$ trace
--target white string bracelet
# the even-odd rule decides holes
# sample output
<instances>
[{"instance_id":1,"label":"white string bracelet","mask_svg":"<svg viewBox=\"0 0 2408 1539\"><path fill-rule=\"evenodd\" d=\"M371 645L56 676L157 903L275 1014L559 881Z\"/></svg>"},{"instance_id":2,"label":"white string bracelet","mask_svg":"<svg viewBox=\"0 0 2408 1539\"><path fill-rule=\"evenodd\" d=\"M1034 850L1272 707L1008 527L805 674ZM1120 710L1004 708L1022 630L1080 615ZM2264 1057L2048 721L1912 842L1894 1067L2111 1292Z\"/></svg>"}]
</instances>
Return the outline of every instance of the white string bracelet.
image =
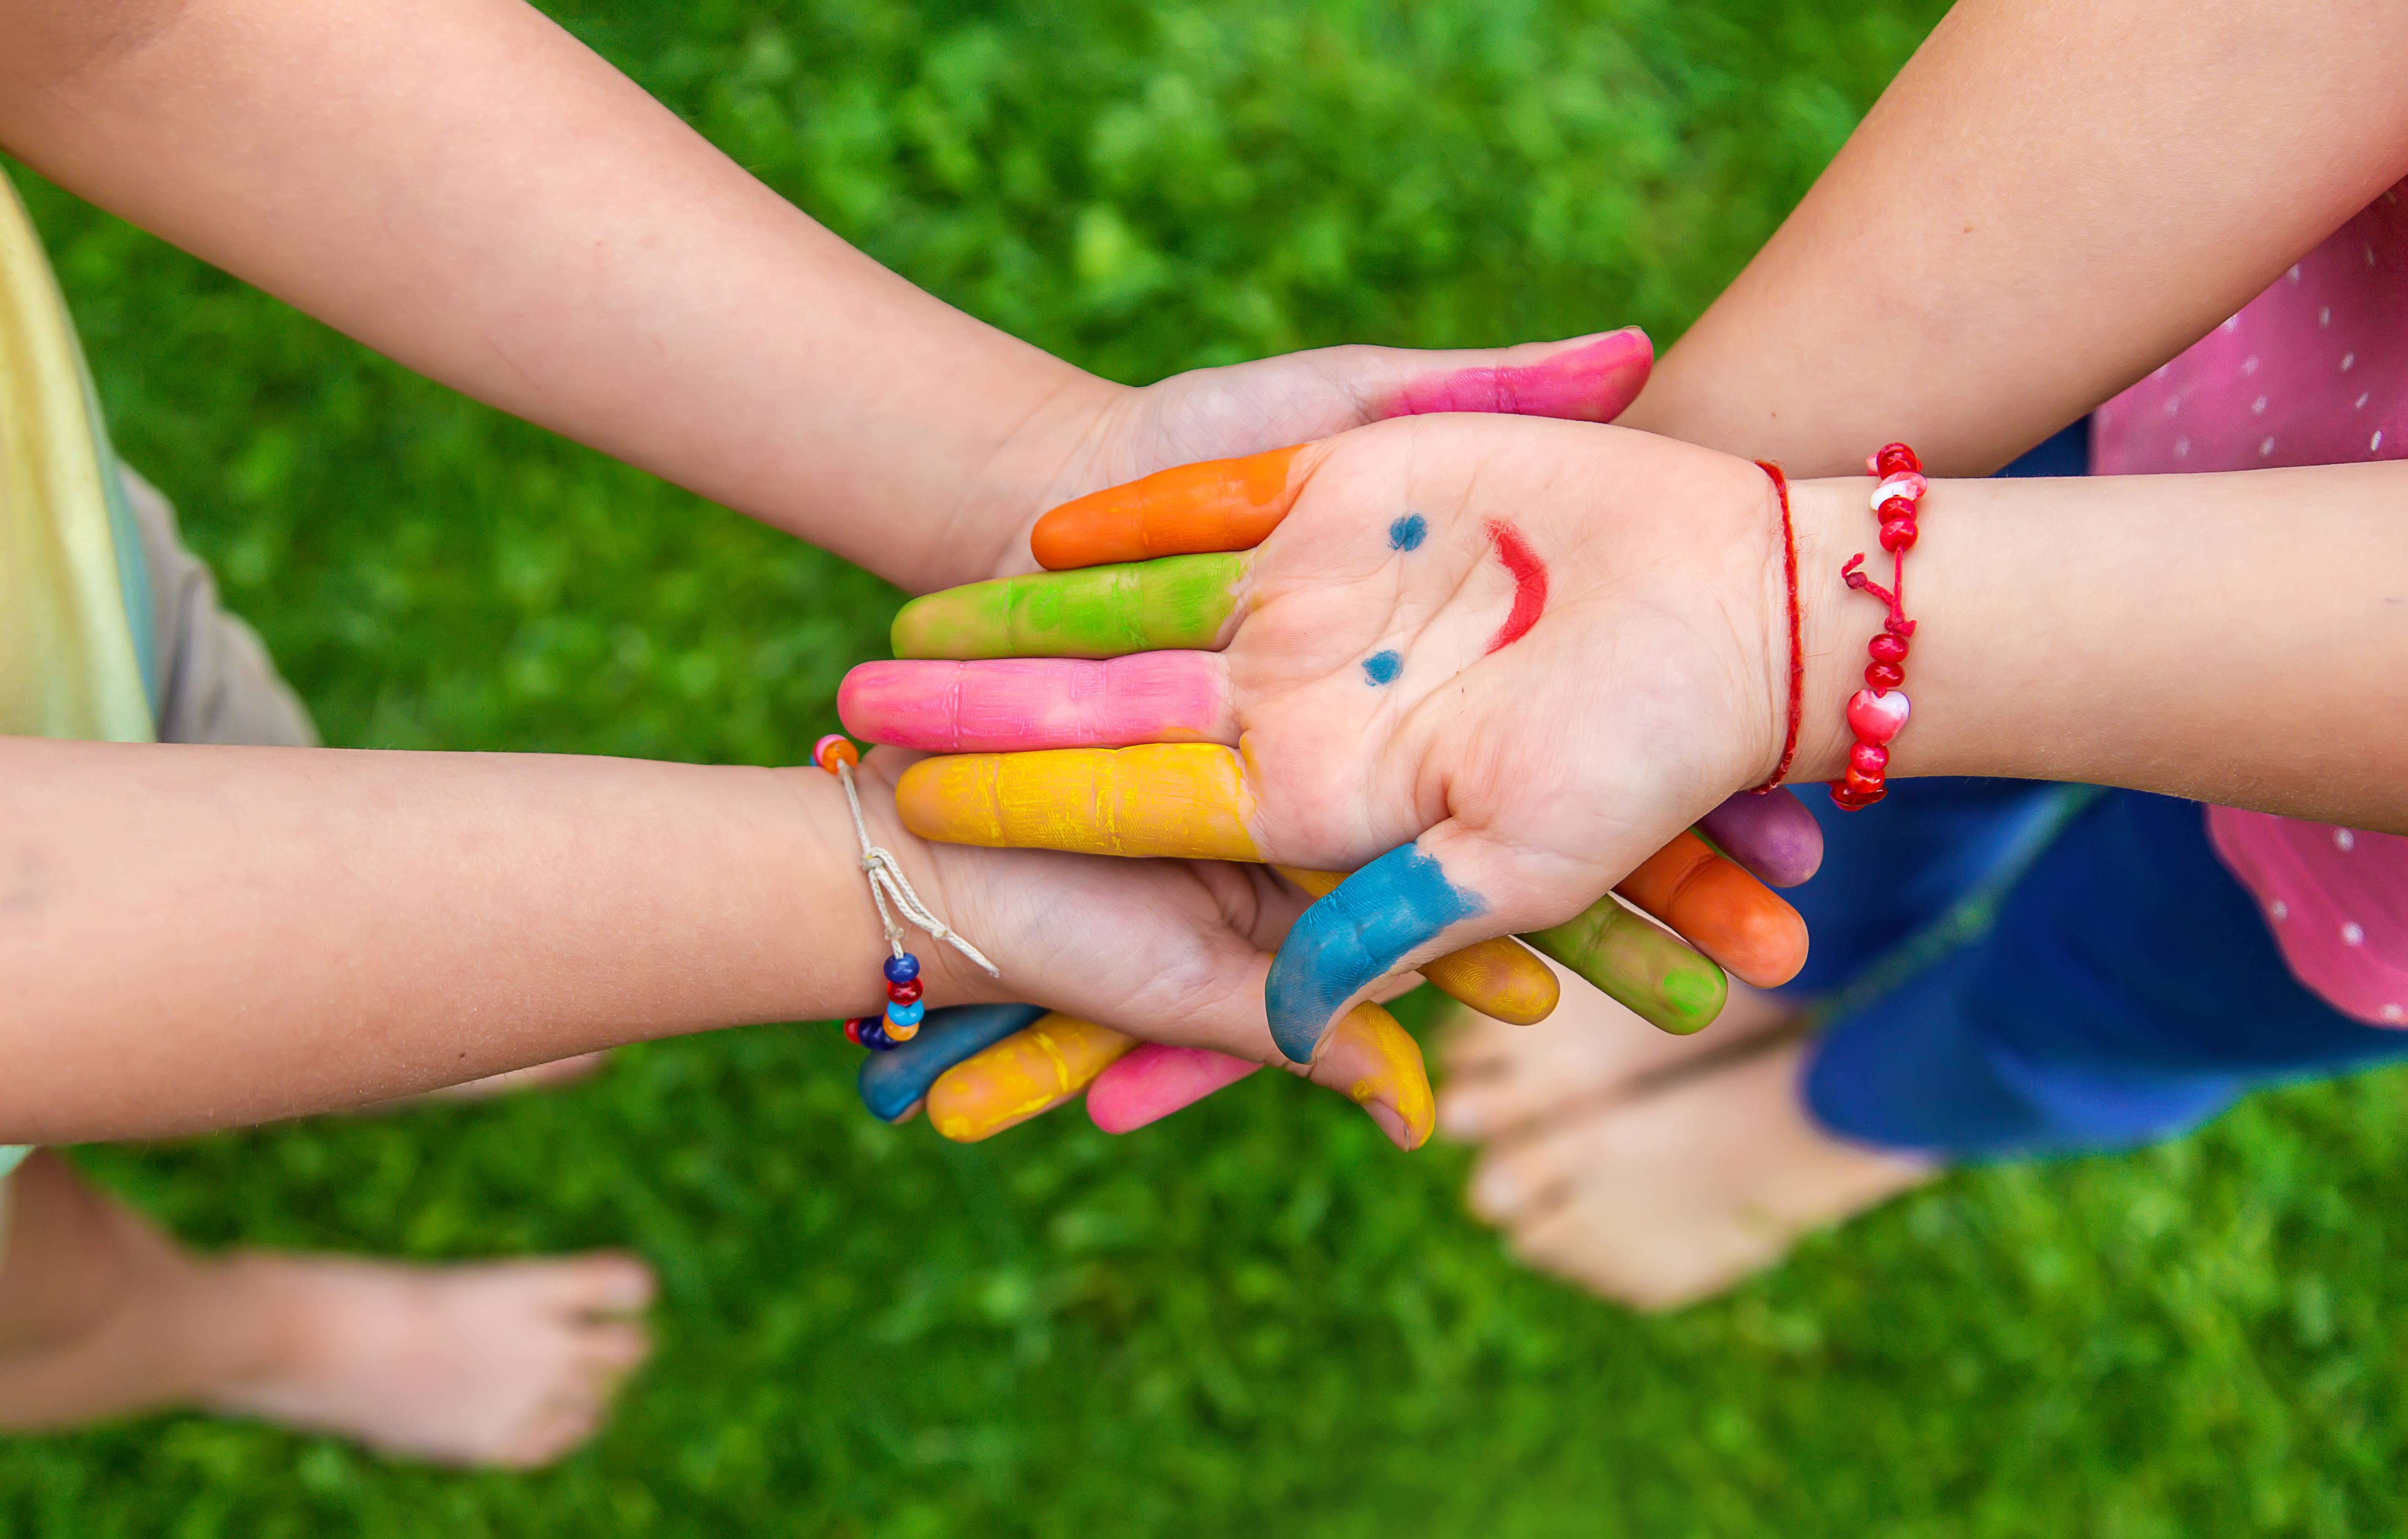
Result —
<instances>
[{"instance_id":1,"label":"white string bracelet","mask_svg":"<svg viewBox=\"0 0 2408 1539\"><path fill-rule=\"evenodd\" d=\"M814 745L812 759L820 767L836 777L843 787L861 849L860 865L867 876L891 955L883 966L889 1002L883 1014L845 1021L848 1039L881 1051L915 1037L925 1012L919 959L905 948L906 921L953 948L989 975L1000 977L999 969L984 954L926 906L891 852L873 843L861 805L853 772L860 758L854 744L832 733Z\"/></svg>"}]
</instances>

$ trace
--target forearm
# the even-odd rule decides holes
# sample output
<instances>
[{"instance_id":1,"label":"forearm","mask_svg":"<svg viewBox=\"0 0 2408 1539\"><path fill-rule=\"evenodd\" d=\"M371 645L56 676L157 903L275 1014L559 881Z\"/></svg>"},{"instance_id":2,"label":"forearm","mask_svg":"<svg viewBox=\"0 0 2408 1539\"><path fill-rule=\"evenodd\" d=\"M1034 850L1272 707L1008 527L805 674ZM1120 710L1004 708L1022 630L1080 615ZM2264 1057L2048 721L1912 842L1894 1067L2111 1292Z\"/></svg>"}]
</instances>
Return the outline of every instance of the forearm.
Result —
<instances>
[{"instance_id":1,"label":"forearm","mask_svg":"<svg viewBox=\"0 0 2408 1539\"><path fill-rule=\"evenodd\" d=\"M1891 776L1998 776L2118 785L2390 832L2408 832L2408 465L2386 463L2200 476L1933 483L1906 566L1906 613L1918 623L1904 669L1913 715L1892 747ZM1867 479L1849 478L1797 486L1809 661L1799 781L1838 778L1851 741L1842 711L1860 677L1885 606L1842 586L1839 567L1859 550L1885 586L1891 563L1875 542Z\"/></svg>"},{"instance_id":2,"label":"forearm","mask_svg":"<svg viewBox=\"0 0 2408 1539\"><path fill-rule=\"evenodd\" d=\"M1985 475L2165 362L2235 311L2408 169L2408 54L2397 43L2408 8L2393 1L2301 7L2293 0L1962 0L1901 73L1798 209L1724 295L1662 361L1624 423L1784 463L1796 475L1854 474L1881 442L1909 441L1937 475Z\"/></svg>"},{"instance_id":3,"label":"forearm","mask_svg":"<svg viewBox=\"0 0 2408 1539\"><path fill-rule=\"evenodd\" d=\"M969 489L1024 480L1033 507L1057 466L1013 459L1047 435L1020 430L1052 412L1071 420L1114 389L937 301L861 255L770 192L550 21L515 0L194 0L92 7L57 0L0 0L0 142L68 187L443 382L813 540L913 589L988 575L995 554L968 549L955 522Z\"/></svg>"},{"instance_id":4,"label":"forearm","mask_svg":"<svg viewBox=\"0 0 2408 1539\"><path fill-rule=\"evenodd\" d=\"M357 1104L626 1041L733 1024L875 1010L880 938L838 786L818 771L709 767L579 757L126 746L0 738L0 1144L154 1135Z\"/></svg>"}]
</instances>

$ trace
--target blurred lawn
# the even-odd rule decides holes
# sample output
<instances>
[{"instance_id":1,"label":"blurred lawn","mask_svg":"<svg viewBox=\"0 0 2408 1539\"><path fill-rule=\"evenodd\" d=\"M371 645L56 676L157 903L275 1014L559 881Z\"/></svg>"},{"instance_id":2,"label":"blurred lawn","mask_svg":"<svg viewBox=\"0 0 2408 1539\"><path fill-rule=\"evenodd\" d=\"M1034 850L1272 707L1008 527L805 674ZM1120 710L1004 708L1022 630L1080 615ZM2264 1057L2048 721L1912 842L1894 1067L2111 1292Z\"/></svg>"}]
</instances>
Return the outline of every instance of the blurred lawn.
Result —
<instances>
[{"instance_id":1,"label":"blurred lawn","mask_svg":"<svg viewBox=\"0 0 2408 1539\"><path fill-rule=\"evenodd\" d=\"M1396 1157L1362 1119L1292 1083L1257 1081L1154 1133L1112 1142L1070 1115L970 1149L870 1123L852 1100L853 1054L824 1027L750 1030L624 1053L595 1085L504 1104L84 1153L85 1163L191 1237L446 1258L630 1242L663 1268L662 1353L603 1442L559 1469L522 1479L390 1467L339 1445L184 1417L0 1447L0 1533L18 1535L614 1534L2185 1534L2392 1531L2405 1364L2384 1318L2407 1120L2395 1076L2266 1097L2197 1138L2135 1158L1963 1175L1823 1242L1729 1301L1665 1320L1635 1320L1517 1270L1459 1210L1460 1153ZM1942 7L1935 0L1471 0L1173 3L578 0L554 11L769 181L914 279L1010 329L1120 378L1333 340L1478 345L1638 321L1674 336L1771 228ZM128 458L160 482L338 743L794 761L825 726L841 668L880 649L895 594L853 569L419 381L150 239L22 177L56 252Z\"/></svg>"}]
</instances>

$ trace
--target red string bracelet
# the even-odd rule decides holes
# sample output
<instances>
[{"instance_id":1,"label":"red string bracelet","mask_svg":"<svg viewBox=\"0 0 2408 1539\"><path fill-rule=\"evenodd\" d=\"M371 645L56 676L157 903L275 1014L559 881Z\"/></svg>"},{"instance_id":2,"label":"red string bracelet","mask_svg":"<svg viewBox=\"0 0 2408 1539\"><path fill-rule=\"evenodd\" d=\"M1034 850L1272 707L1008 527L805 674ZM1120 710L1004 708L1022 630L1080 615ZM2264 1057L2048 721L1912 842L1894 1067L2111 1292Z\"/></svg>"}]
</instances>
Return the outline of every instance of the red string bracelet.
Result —
<instances>
[{"instance_id":1,"label":"red string bracelet","mask_svg":"<svg viewBox=\"0 0 2408 1539\"><path fill-rule=\"evenodd\" d=\"M1770 779L1752 790L1750 794L1764 795L1780 786L1792 765L1799 738L1803 670L1802 634L1796 538L1788 489L1783 470L1770 462L1757 460L1756 463L1771 478L1778 499L1784 547L1784 563L1789 630L1789 670L1785 736L1783 750Z\"/></svg>"},{"instance_id":2,"label":"red string bracelet","mask_svg":"<svg viewBox=\"0 0 2408 1539\"><path fill-rule=\"evenodd\" d=\"M1869 458L1869 468L1880 480L1870 500L1880 523L1879 544L1893 556L1893 585L1885 590L1858 569L1865 554L1853 555L1841 570L1846 584L1885 603L1889 612L1883 628L1867 644L1872 661L1863 673L1867 687L1853 695L1846 705L1846 720L1856 738L1843 778L1830 783L1833 803L1843 810L1859 810L1884 799L1889 744L1905 724L1912 706L1902 689L1903 664L1915 626L1903 610L1903 560L1917 539L1917 504L1928 488L1916 456L1907 445L1892 442Z\"/></svg>"}]
</instances>

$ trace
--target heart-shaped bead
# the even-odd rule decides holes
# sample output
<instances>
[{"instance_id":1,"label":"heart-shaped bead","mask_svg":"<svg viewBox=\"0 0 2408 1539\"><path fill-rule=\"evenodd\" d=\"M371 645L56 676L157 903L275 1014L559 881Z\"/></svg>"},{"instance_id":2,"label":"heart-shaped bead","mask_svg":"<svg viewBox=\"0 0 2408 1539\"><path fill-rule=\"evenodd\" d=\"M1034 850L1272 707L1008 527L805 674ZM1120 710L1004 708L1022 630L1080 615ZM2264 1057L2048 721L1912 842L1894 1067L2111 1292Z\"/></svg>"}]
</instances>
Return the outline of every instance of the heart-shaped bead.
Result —
<instances>
[{"instance_id":1,"label":"heart-shaped bead","mask_svg":"<svg viewBox=\"0 0 2408 1539\"><path fill-rule=\"evenodd\" d=\"M1884 502L1895 498L1904 498L1911 502L1916 501L1928 493L1928 482L1920 473L1905 472L1883 479L1870 494L1870 506L1878 514Z\"/></svg>"},{"instance_id":2,"label":"heart-shaped bead","mask_svg":"<svg viewBox=\"0 0 2408 1539\"><path fill-rule=\"evenodd\" d=\"M1909 719L1911 705L1901 690L1893 689L1880 695L1868 689L1858 691L1851 697L1846 708L1846 719L1851 729L1860 740L1885 745L1895 737Z\"/></svg>"}]
</instances>

